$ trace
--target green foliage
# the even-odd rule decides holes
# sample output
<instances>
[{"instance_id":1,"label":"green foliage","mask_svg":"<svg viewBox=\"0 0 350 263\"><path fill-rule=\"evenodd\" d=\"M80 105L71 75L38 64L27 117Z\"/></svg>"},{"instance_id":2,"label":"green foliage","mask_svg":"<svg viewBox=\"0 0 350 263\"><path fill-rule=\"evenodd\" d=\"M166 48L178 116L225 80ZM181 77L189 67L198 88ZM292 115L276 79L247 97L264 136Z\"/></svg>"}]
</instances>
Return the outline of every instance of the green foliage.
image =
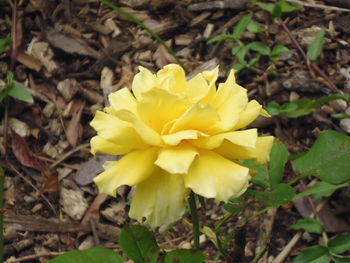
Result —
<instances>
[{"instance_id":1,"label":"green foliage","mask_svg":"<svg viewBox=\"0 0 350 263\"><path fill-rule=\"evenodd\" d=\"M306 249L299 255L293 260L293 263L326 263L330 262L331 258L331 256L327 247L316 245L318 246L313 246Z\"/></svg>"},{"instance_id":2,"label":"green foliage","mask_svg":"<svg viewBox=\"0 0 350 263\"><path fill-rule=\"evenodd\" d=\"M274 18L280 18L283 14L293 12L299 7L299 5L294 3L290 3L285 1L279 1L275 3L262 3L264 2L253 1L255 4L265 11L266 11Z\"/></svg>"},{"instance_id":3,"label":"green foliage","mask_svg":"<svg viewBox=\"0 0 350 263\"><path fill-rule=\"evenodd\" d=\"M237 59L238 63L237 63L231 67L238 72L245 68L251 68L254 64L258 62L261 56L267 56L272 61L278 61L281 53L286 51L289 49L286 47L281 45L277 45L274 47L272 49L265 44L259 41L255 41L247 44L245 44L239 39L242 33L247 30L253 33L261 33L262 31L259 23L252 20L252 14L250 13L246 15L235 25L231 34L222 34L215 37L209 40L207 44L211 44L218 41L224 41L228 40L236 42L231 51L232 55ZM249 55L249 59L245 58Z\"/></svg>"},{"instance_id":4,"label":"green foliage","mask_svg":"<svg viewBox=\"0 0 350 263\"><path fill-rule=\"evenodd\" d=\"M159 248L154 238L152 233L145 227L137 225L129 225L122 229L120 234L119 241L120 246L127 256L131 259L136 263L142 263L147 262L152 263L156 263L158 256L159 252Z\"/></svg>"},{"instance_id":5,"label":"green foliage","mask_svg":"<svg viewBox=\"0 0 350 263\"><path fill-rule=\"evenodd\" d=\"M11 38L10 37L6 37L4 38L0 38L0 54L4 52L6 48L11 42Z\"/></svg>"},{"instance_id":6,"label":"green foliage","mask_svg":"<svg viewBox=\"0 0 350 263\"><path fill-rule=\"evenodd\" d=\"M270 115L274 116L279 115L277 116L282 116L290 118L295 118L303 116L310 114L316 110L319 106L323 104L334 100L341 99L349 101L350 99L350 94L336 94L335 95L325 96L315 100L309 99L301 99L286 103L281 105L276 102L272 101L267 104L266 109Z\"/></svg>"},{"instance_id":7,"label":"green foliage","mask_svg":"<svg viewBox=\"0 0 350 263\"><path fill-rule=\"evenodd\" d=\"M166 254L165 258L164 259L164 263L199 263L204 262L204 261L206 258L201 252L192 250L180 249L178 250L172 251Z\"/></svg>"},{"instance_id":8,"label":"green foliage","mask_svg":"<svg viewBox=\"0 0 350 263\"><path fill-rule=\"evenodd\" d=\"M316 36L312 43L309 44L307 50L307 55L310 60L314 61L317 59L321 52L323 48L325 31L326 30L322 29L321 30L317 32Z\"/></svg>"},{"instance_id":9,"label":"green foliage","mask_svg":"<svg viewBox=\"0 0 350 263\"><path fill-rule=\"evenodd\" d=\"M298 198L307 195L314 195L312 196L316 198L323 197L328 197L330 196L338 189L349 186L350 184L348 183L340 184L336 185L321 181L322 182L318 182L307 190L297 195L295 198Z\"/></svg>"},{"instance_id":10,"label":"green foliage","mask_svg":"<svg viewBox=\"0 0 350 263\"><path fill-rule=\"evenodd\" d=\"M284 169L286 164L288 160L288 152L286 146L282 143L278 141L276 141L273 146L271 152L270 156L269 171L270 184L270 188L273 189L275 188L277 184L281 183L284 175Z\"/></svg>"},{"instance_id":11,"label":"green foliage","mask_svg":"<svg viewBox=\"0 0 350 263\"><path fill-rule=\"evenodd\" d=\"M338 235L337 235L330 239L328 243L328 245L330 249L331 252L335 254L340 254L350 250L350 233L343 233Z\"/></svg>"},{"instance_id":12,"label":"green foliage","mask_svg":"<svg viewBox=\"0 0 350 263\"><path fill-rule=\"evenodd\" d=\"M293 225L289 227L292 229L302 229L308 232L320 234L323 232L323 224L317 220L312 218L305 218L307 219L303 219L296 221L298 222Z\"/></svg>"},{"instance_id":13,"label":"green foliage","mask_svg":"<svg viewBox=\"0 0 350 263\"><path fill-rule=\"evenodd\" d=\"M13 73L8 71L7 76L7 83L4 85L0 85L0 102L8 95L12 97L23 101L29 103L33 103L34 101L32 96L27 88L21 85L15 84L13 81Z\"/></svg>"},{"instance_id":14,"label":"green foliage","mask_svg":"<svg viewBox=\"0 0 350 263\"><path fill-rule=\"evenodd\" d=\"M314 175L323 181L334 185L346 183L350 178L350 157L349 153L350 149L350 137L331 130L323 131L312 147L310 151L293 161L292 163L294 170L302 174Z\"/></svg>"},{"instance_id":15,"label":"green foliage","mask_svg":"<svg viewBox=\"0 0 350 263\"><path fill-rule=\"evenodd\" d=\"M67 252L55 258L48 261L48 263L95 263L99 262L108 263L123 263L122 257L118 254L112 250L103 248L91 248L89 249L80 251L76 250Z\"/></svg>"}]
</instances>

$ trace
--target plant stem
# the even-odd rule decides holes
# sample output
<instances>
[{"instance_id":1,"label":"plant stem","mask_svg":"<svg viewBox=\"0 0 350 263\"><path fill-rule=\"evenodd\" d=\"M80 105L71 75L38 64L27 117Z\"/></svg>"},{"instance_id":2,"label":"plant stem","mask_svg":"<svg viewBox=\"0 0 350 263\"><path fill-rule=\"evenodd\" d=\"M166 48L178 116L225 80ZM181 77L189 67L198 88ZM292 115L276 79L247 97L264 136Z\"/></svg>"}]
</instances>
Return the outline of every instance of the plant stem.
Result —
<instances>
[{"instance_id":1,"label":"plant stem","mask_svg":"<svg viewBox=\"0 0 350 263\"><path fill-rule=\"evenodd\" d=\"M4 193L3 189L4 185L4 171L0 166L0 262L3 262L4 256L4 247L3 228L3 211L4 207L3 203L4 197Z\"/></svg>"},{"instance_id":2,"label":"plant stem","mask_svg":"<svg viewBox=\"0 0 350 263\"><path fill-rule=\"evenodd\" d=\"M199 248L199 221L198 217L196 204L195 195L192 191L188 200L191 214L192 219L193 233L194 245L194 249L198 250Z\"/></svg>"}]
</instances>

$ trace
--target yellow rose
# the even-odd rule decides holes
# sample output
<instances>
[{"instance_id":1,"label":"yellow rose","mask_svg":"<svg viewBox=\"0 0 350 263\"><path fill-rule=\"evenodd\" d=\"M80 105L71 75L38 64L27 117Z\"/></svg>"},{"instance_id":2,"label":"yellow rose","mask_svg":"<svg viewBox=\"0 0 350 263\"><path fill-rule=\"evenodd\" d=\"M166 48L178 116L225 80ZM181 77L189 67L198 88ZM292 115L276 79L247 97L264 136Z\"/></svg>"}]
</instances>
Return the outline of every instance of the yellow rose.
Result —
<instances>
[{"instance_id":1,"label":"yellow rose","mask_svg":"<svg viewBox=\"0 0 350 263\"><path fill-rule=\"evenodd\" d=\"M94 178L100 192L116 196L116 189L122 185L134 186L129 216L153 227L171 223L179 219L183 214L190 191L207 198L213 198L217 201L226 201L245 192L250 178L249 169L234 161L255 158L258 164L266 163L273 143L273 136L258 137L257 129L241 130L261 115L268 115L256 100L248 101L247 90L237 84L232 70L225 83L220 83L217 89L215 83L218 76L218 68L198 74L187 82L183 69L179 65L172 64L166 66L155 74L140 66L140 72L135 76L132 85L132 94L126 87L109 95L110 107L105 108L104 112L98 111L90 125L97 131L97 135L91 139L92 154L99 152L114 155L124 155L120 161L106 163L104 172Z\"/></svg>"}]
</instances>

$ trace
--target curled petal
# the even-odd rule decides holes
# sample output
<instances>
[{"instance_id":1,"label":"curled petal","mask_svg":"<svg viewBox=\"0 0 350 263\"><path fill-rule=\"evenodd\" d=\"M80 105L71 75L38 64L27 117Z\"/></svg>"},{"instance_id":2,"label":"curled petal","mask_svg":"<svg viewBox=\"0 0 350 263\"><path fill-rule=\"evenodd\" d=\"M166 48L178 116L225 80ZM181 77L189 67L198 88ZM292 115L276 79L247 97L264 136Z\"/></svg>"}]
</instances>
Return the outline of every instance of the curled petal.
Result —
<instances>
[{"instance_id":1,"label":"curled petal","mask_svg":"<svg viewBox=\"0 0 350 263\"><path fill-rule=\"evenodd\" d=\"M132 151L118 161L114 162L111 166L111 162L108 163L108 169L94 178L93 181L97 184L100 193L108 194L115 197L117 188L122 185L127 185L132 186L140 183L148 178L153 172L156 167L154 164L157 156L157 149L153 148L150 148L145 150Z\"/></svg>"},{"instance_id":2,"label":"curled petal","mask_svg":"<svg viewBox=\"0 0 350 263\"><path fill-rule=\"evenodd\" d=\"M143 67L139 66L139 73L136 74L133 80L132 85L132 90L137 100L141 100L142 98L142 94L158 86L157 85L156 75L155 75L147 69Z\"/></svg>"},{"instance_id":3,"label":"curled petal","mask_svg":"<svg viewBox=\"0 0 350 263\"><path fill-rule=\"evenodd\" d=\"M207 137L201 137L197 140L193 141L192 144L200 148L210 149L214 149L219 147L223 144L224 140L226 140L236 145L248 147L253 148L255 148L257 141L257 129L250 129L248 130L236 131L224 133Z\"/></svg>"},{"instance_id":4,"label":"curled petal","mask_svg":"<svg viewBox=\"0 0 350 263\"><path fill-rule=\"evenodd\" d=\"M188 97L192 99L195 103L196 102L206 96L206 95L209 91L209 86L207 80L201 75L203 74L198 74L190 80L188 82L188 89L187 93Z\"/></svg>"},{"instance_id":5,"label":"curled petal","mask_svg":"<svg viewBox=\"0 0 350 263\"><path fill-rule=\"evenodd\" d=\"M99 136L94 136L91 140L90 142L91 146L91 153L95 155L97 153L103 153L113 155L118 155L125 154L132 150L132 146L128 145L120 145L106 140Z\"/></svg>"},{"instance_id":6,"label":"curled petal","mask_svg":"<svg viewBox=\"0 0 350 263\"><path fill-rule=\"evenodd\" d=\"M219 114L220 118L216 125L218 132L227 131L233 128L238 121L240 112L245 108L248 102L247 90L235 83L234 71L231 71L225 83L220 84L217 92L212 104L215 108Z\"/></svg>"},{"instance_id":7,"label":"curled petal","mask_svg":"<svg viewBox=\"0 0 350 263\"><path fill-rule=\"evenodd\" d=\"M97 111L94 118L90 123L90 124L97 132L99 136L106 140L110 142L118 145L121 147L128 147L132 149L138 149L143 148L147 145L141 140L141 138L135 131L135 130L130 123L121 120L117 117L113 115L99 111Z\"/></svg>"},{"instance_id":8,"label":"curled petal","mask_svg":"<svg viewBox=\"0 0 350 263\"><path fill-rule=\"evenodd\" d=\"M180 175L169 174L159 168L151 177L136 186L131 205L129 216L141 222L145 219L145 223L154 228L161 225L166 225L172 223L181 218L185 210L186 202L189 192L189 190L185 188L182 176Z\"/></svg>"},{"instance_id":9,"label":"curled petal","mask_svg":"<svg viewBox=\"0 0 350 263\"><path fill-rule=\"evenodd\" d=\"M195 157L198 153L195 148L188 144L184 144L176 146L169 148L164 148L160 150L158 157L155 163L157 165L161 168L172 174L182 174L187 173L190 166Z\"/></svg>"},{"instance_id":10,"label":"curled petal","mask_svg":"<svg viewBox=\"0 0 350 263\"><path fill-rule=\"evenodd\" d=\"M173 94L161 89L156 88L144 93L141 101L137 104L138 115L142 121L159 133L161 133L164 127L168 122L176 119L182 115L190 105L189 101L186 97Z\"/></svg>"},{"instance_id":11,"label":"curled petal","mask_svg":"<svg viewBox=\"0 0 350 263\"><path fill-rule=\"evenodd\" d=\"M164 135L162 136L163 142L167 145L178 145L181 141L186 140L192 140L196 139L200 136L207 136L207 135L198 131L194 130L183 130L185 131L180 131L172 134Z\"/></svg>"},{"instance_id":12,"label":"curled petal","mask_svg":"<svg viewBox=\"0 0 350 263\"><path fill-rule=\"evenodd\" d=\"M219 68L218 66L214 68L214 69L206 71L203 71L201 74L204 78L205 79L207 80L209 89L208 88L208 92L205 95L201 100L204 103L210 104L211 102L214 98L216 93L216 86L215 84L218 77L219 72Z\"/></svg>"},{"instance_id":13,"label":"curled petal","mask_svg":"<svg viewBox=\"0 0 350 263\"><path fill-rule=\"evenodd\" d=\"M204 104L200 102L197 102L190 107L182 116L175 121L173 126L170 130L171 134L183 130L196 130L204 133L208 133L215 124L220 118L216 111L212 106L208 104Z\"/></svg>"},{"instance_id":14,"label":"curled petal","mask_svg":"<svg viewBox=\"0 0 350 263\"><path fill-rule=\"evenodd\" d=\"M123 121L131 123L137 134L141 137L144 142L150 145L158 146L162 145L162 141L160 135L154 130L147 125L142 121L135 116L136 115L131 112L126 110L121 110L116 113L116 115Z\"/></svg>"},{"instance_id":15,"label":"curled petal","mask_svg":"<svg viewBox=\"0 0 350 263\"><path fill-rule=\"evenodd\" d=\"M115 92L109 94L108 98L114 113L118 111L123 109L128 110L134 113L135 114L137 113L136 106L137 108L137 103L134 96L131 94L130 90L126 88L123 88Z\"/></svg>"},{"instance_id":16,"label":"curled petal","mask_svg":"<svg viewBox=\"0 0 350 263\"><path fill-rule=\"evenodd\" d=\"M258 138L256 146L256 164L259 165L267 163L269 160L269 156L273 145L274 137L272 136L264 136Z\"/></svg>"},{"instance_id":17,"label":"curled petal","mask_svg":"<svg viewBox=\"0 0 350 263\"><path fill-rule=\"evenodd\" d=\"M243 128L247 126L252 122L260 115L265 112L262 108L262 104L261 106L256 100L251 100L247 105L245 109L241 112L239 116L239 120L233 128L235 130Z\"/></svg>"},{"instance_id":18,"label":"curled petal","mask_svg":"<svg viewBox=\"0 0 350 263\"><path fill-rule=\"evenodd\" d=\"M157 73L157 79L159 87L160 88L168 91L174 93L180 94L184 94L187 90L187 84L185 76L185 73L182 67L176 64L168 64L162 69Z\"/></svg>"},{"instance_id":19,"label":"curled petal","mask_svg":"<svg viewBox=\"0 0 350 263\"><path fill-rule=\"evenodd\" d=\"M236 197L243 193L246 189L250 178L249 173L249 169L226 159L214 152L205 150L202 150L191 166L188 173L184 175L185 186L191 189L196 193L207 198L214 198L218 201L228 201L231 197Z\"/></svg>"}]
</instances>

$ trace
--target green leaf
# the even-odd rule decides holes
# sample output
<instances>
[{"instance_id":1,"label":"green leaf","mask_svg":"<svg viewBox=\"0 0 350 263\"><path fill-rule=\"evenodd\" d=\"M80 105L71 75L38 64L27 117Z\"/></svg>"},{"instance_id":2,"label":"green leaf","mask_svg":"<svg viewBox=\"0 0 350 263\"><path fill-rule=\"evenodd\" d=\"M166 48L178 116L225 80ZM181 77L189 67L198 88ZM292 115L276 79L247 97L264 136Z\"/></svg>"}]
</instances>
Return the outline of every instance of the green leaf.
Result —
<instances>
[{"instance_id":1,"label":"green leaf","mask_svg":"<svg viewBox=\"0 0 350 263\"><path fill-rule=\"evenodd\" d=\"M267 105L266 110L272 115L279 115L284 116L290 118L295 118L307 115L313 112L317 108L321 105L330 101L339 99L343 99L348 101L350 98L350 94L337 94L333 95L327 96L314 100L306 99L301 99L286 103L281 106L275 102L271 102Z\"/></svg>"},{"instance_id":2,"label":"green leaf","mask_svg":"<svg viewBox=\"0 0 350 263\"><path fill-rule=\"evenodd\" d=\"M350 232L346 233L339 234L331 238L328 243L328 246L331 252L336 254L340 254L350 250Z\"/></svg>"},{"instance_id":3,"label":"green leaf","mask_svg":"<svg viewBox=\"0 0 350 263\"><path fill-rule=\"evenodd\" d=\"M206 43L211 44L215 42L229 40L235 40L231 35L223 34L219 35L218 35L214 37L207 41L209 42Z\"/></svg>"},{"instance_id":4,"label":"green leaf","mask_svg":"<svg viewBox=\"0 0 350 263\"><path fill-rule=\"evenodd\" d=\"M273 18L277 18L281 17L282 13L282 9L280 5L279 6L277 2L274 6L274 7L271 14Z\"/></svg>"},{"instance_id":5,"label":"green leaf","mask_svg":"<svg viewBox=\"0 0 350 263\"><path fill-rule=\"evenodd\" d=\"M121 248L125 253L128 257L134 261L134 263L156 263L158 256L159 252L159 248L156 242L152 233L146 227L137 225L129 225L122 229L119 238L119 244Z\"/></svg>"},{"instance_id":6,"label":"green leaf","mask_svg":"<svg viewBox=\"0 0 350 263\"><path fill-rule=\"evenodd\" d=\"M292 200L295 195L295 191L294 188L287 184L279 184L275 186L275 188L270 192L259 192L250 190L246 192L250 195L251 195L255 196L258 201L266 203L267 205L272 207L276 206L280 206L288 203Z\"/></svg>"},{"instance_id":7,"label":"green leaf","mask_svg":"<svg viewBox=\"0 0 350 263\"><path fill-rule=\"evenodd\" d=\"M216 247L218 247L218 242L217 237L214 231L210 228L206 226L204 226L201 230L202 233L206 235L209 239L215 246Z\"/></svg>"},{"instance_id":8,"label":"green leaf","mask_svg":"<svg viewBox=\"0 0 350 263\"><path fill-rule=\"evenodd\" d=\"M278 61L280 58L280 54L283 52L285 52L289 50L288 48L282 45L278 45L274 46L271 52L270 56L270 60L274 61Z\"/></svg>"},{"instance_id":9,"label":"green leaf","mask_svg":"<svg viewBox=\"0 0 350 263\"><path fill-rule=\"evenodd\" d=\"M269 174L266 166L257 166L250 168L251 167L247 167L255 171L256 173L256 174L252 176L251 182L256 185L258 185L266 189L269 188L270 184L269 183Z\"/></svg>"},{"instance_id":10,"label":"green leaf","mask_svg":"<svg viewBox=\"0 0 350 263\"><path fill-rule=\"evenodd\" d=\"M235 26L232 33L232 37L239 39L240 34L246 29L250 21L251 21L252 15L250 12L249 14L245 15Z\"/></svg>"},{"instance_id":11,"label":"green leaf","mask_svg":"<svg viewBox=\"0 0 350 263\"><path fill-rule=\"evenodd\" d=\"M262 55L258 54L257 55L250 60L249 59L248 66L250 67L259 61L259 60L261 56Z\"/></svg>"},{"instance_id":12,"label":"green leaf","mask_svg":"<svg viewBox=\"0 0 350 263\"><path fill-rule=\"evenodd\" d=\"M331 261L331 257L327 248L322 246L313 246L306 249L299 255L293 260L293 263L328 263Z\"/></svg>"},{"instance_id":13,"label":"green leaf","mask_svg":"<svg viewBox=\"0 0 350 263\"><path fill-rule=\"evenodd\" d=\"M310 60L314 61L317 59L321 52L323 48L325 31L326 30L322 29L321 30L317 32L316 37L308 46L307 51L307 55Z\"/></svg>"},{"instance_id":14,"label":"green leaf","mask_svg":"<svg viewBox=\"0 0 350 263\"><path fill-rule=\"evenodd\" d=\"M235 64L230 68L235 70L235 74L239 73L240 71L246 67L246 65L244 64L239 63Z\"/></svg>"},{"instance_id":15,"label":"green leaf","mask_svg":"<svg viewBox=\"0 0 350 263\"><path fill-rule=\"evenodd\" d=\"M337 256L339 257L333 256L333 258L332 258L335 263L350 263L350 258L348 257L343 257Z\"/></svg>"},{"instance_id":16,"label":"green leaf","mask_svg":"<svg viewBox=\"0 0 350 263\"><path fill-rule=\"evenodd\" d=\"M248 48L259 53L263 55L269 56L271 52L270 48L262 42L255 41L248 44L247 47Z\"/></svg>"},{"instance_id":17,"label":"green leaf","mask_svg":"<svg viewBox=\"0 0 350 263\"><path fill-rule=\"evenodd\" d=\"M280 1L276 3L276 4L280 6L282 13L289 13L295 11L299 6L298 4L286 2L287 1Z\"/></svg>"},{"instance_id":18,"label":"green leaf","mask_svg":"<svg viewBox=\"0 0 350 263\"><path fill-rule=\"evenodd\" d=\"M6 38L1 38L0 41L0 54L4 52L6 47L11 43L11 38L9 37L4 37Z\"/></svg>"},{"instance_id":19,"label":"green leaf","mask_svg":"<svg viewBox=\"0 0 350 263\"><path fill-rule=\"evenodd\" d=\"M339 184L346 183L350 178L349 169L350 171L350 137L332 130L327 130L322 132L312 147L311 150L302 156L296 159L292 162L293 168L296 171L303 174L311 174L330 184Z\"/></svg>"},{"instance_id":20,"label":"green leaf","mask_svg":"<svg viewBox=\"0 0 350 263\"><path fill-rule=\"evenodd\" d=\"M48 261L48 263L94 263L98 262L109 263L123 263L122 257L118 254L112 250L104 248L90 248L90 249L79 251L80 250L75 250L67 252L55 258Z\"/></svg>"},{"instance_id":21,"label":"green leaf","mask_svg":"<svg viewBox=\"0 0 350 263\"><path fill-rule=\"evenodd\" d=\"M28 103L33 103L34 101L32 96L27 88L21 85L13 84L9 89L5 91L8 95Z\"/></svg>"},{"instance_id":22,"label":"green leaf","mask_svg":"<svg viewBox=\"0 0 350 263\"><path fill-rule=\"evenodd\" d=\"M298 220L295 224L289 227L289 228L299 230L297 229L302 229L308 232L320 234L323 232L323 224L317 220L312 218L305 218L307 219L302 219Z\"/></svg>"},{"instance_id":23,"label":"green leaf","mask_svg":"<svg viewBox=\"0 0 350 263\"><path fill-rule=\"evenodd\" d=\"M231 53L234 57L239 51L242 47L238 45L239 46L236 46L232 47L231 52Z\"/></svg>"},{"instance_id":24,"label":"green leaf","mask_svg":"<svg viewBox=\"0 0 350 263\"><path fill-rule=\"evenodd\" d=\"M247 64L246 60L245 59L246 54L248 53L249 49L247 46L244 46L240 49L239 49L235 56L238 60L240 64L242 64L246 66Z\"/></svg>"},{"instance_id":25,"label":"green leaf","mask_svg":"<svg viewBox=\"0 0 350 263\"><path fill-rule=\"evenodd\" d=\"M287 163L288 159L288 151L285 145L282 143L276 140L274 144L273 145L270 156L269 171L270 184L270 188L273 189L280 183L281 183L284 175L285 164Z\"/></svg>"},{"instance_id":26,"label":"green leaf","mask_svg":"<svg viewBox=\"0 0 350 263\"><path fill-rule=\"evenodd\" d=\"M275 4L270 3L266 3L260 2L255 1L255 4L259 6L259 7L265 11L269 12L271 15L274 9Z\"/></svg>"},{"instance_id":27,"label":"green leaf","mask_svg":"<svg viewBox=\"0 0 350 263\"><path fill-rule=\"evenodd\" d=\"M247 26L247 30L250 32L255 33L261 33L262 31L260 24L261 23L259 23L255 21L251 20Z\"/></svg>"},{"instance_id":28,"label":"green leaf","mask_svg":"<svg viewBox=\"0 0 350 263\"><path fill-rule=\"evenodd\" d=\"M206 257L202 252L198 251L182 249L178 249L180 250L175 250L167 253L164 259L164 263L199 263L203 262L207 258Z\"/></svg>"},{"instance_id":29,"label":"green leaf","mask_svg":"<svg viewBox=\"0 0 350 263\"><path fill-rule=\"evenodd\" d=\"M338 185L330 184L326 182L324 182L320 181L322 182L317 182L317 183L307 190L298 194L296 197L297 198L308 195L312 194L315 198L324 197L324 196L327 197L331 196L337 189L349 186L350 184L346 183Z\"/></svg>"}]
</instances>

